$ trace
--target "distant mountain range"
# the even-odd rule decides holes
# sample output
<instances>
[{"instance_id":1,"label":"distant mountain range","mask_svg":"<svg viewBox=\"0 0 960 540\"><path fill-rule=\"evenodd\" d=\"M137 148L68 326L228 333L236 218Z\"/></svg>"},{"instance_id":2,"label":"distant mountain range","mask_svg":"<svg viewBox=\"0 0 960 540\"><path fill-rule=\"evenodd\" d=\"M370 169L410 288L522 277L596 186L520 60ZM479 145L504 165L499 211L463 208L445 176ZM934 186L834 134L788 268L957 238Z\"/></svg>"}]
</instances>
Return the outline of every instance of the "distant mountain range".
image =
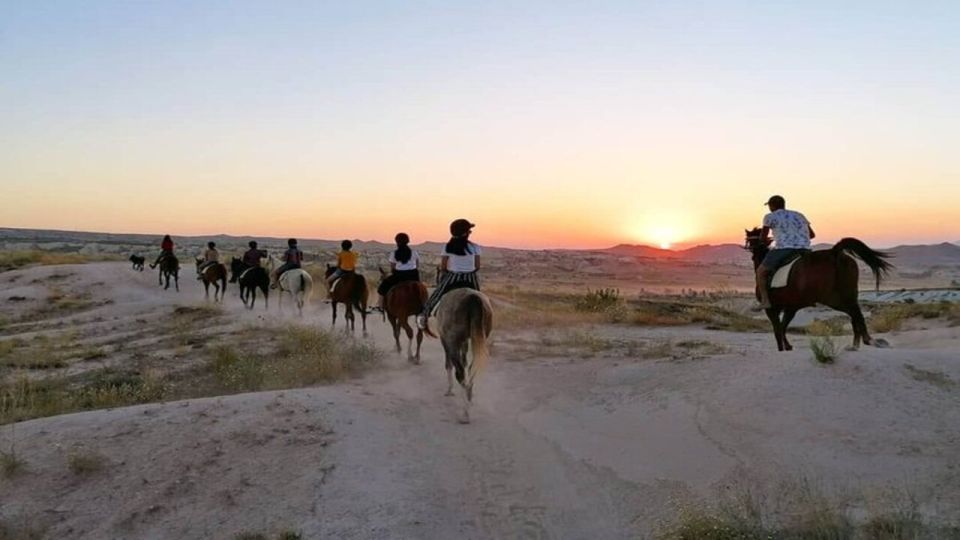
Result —
<instances>
[{"instance_id":1,"label":"distant mountain range","mask_svg":"<svg viewBox=\"0 0 960 540\"><path fill-rule=\"evenodd\" d=\"M36 248L63 251L76 251L92 247L102 250L123 253L130 250L152 249L158 244L161 234L108 233L73 231L0 228L0 249L27 249ZM680 250L670 250L644 245L622 244L603 249L531 250L487 247L493 253L536 251L596 253L625 257L656 259L673 259L693 262L747 264L749 259L741 244L702 245ZM944 243L928 245L902 245L882 250L892 254L896 265L909 267L960 266L960 241L953 243ZM182 246L202 246L211 239L223 247L243 247L251 240L257 240L263 246L285 246L287 238L221 235L176 236L175 241ZM340 240L300 239L301 248L312 250L336 250ZM358 249L385 252L393 248L392 244L375 241L353 240ZM437 253L442 248L439 242L425 242L417 246L422 252ZM815 249L828 249L830 244L818 244Z\"/></svg>"},{"instance_id":2,"label":"distant mountain range","mask_svg":"<svg viewBox=\"0 0 960 540\"><path fill-rule=\"evenodd\" d=\"M621 244L602 251L624 256L655 258L670 258L689 261L704 262L743 262L746 258L743 246L735 244L704 245L682 250L666 250L644 245ZM895 265L921 266L925 267L943 265L951 266L960 264L960 243L945 243L926 245L902 245L880 250L891 254ZM828 249L833 244L817 244L813 249Z\"/></svg>"}]
</instances>

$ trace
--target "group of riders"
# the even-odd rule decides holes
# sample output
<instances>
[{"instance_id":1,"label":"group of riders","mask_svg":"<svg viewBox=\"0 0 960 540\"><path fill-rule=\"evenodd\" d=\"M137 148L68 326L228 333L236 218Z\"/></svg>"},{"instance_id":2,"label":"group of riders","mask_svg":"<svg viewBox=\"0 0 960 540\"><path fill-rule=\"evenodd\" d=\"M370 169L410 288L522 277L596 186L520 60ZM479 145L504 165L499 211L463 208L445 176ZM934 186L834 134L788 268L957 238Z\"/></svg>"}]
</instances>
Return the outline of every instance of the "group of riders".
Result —
<instances>
[{"instance_id":1,"label":"group of riders","mask_svg":"<svg viewBox=\"0 0 960 540\"><path fill-rule=\"evenodd\" d=\"M445 293L460 288L481 289L477 274L480 267L481 247L469 239L475 225L468 220L460 218L450 224L450 239L442 248L439 270L441 274L436 288L428 298L417 318L417 326L424 330L427 326L427 320ZM420 266L421 258L418 252L410 247L410 236L402 232L395 236L396 247L387 258L391 270L378 287L379 301L377 309L383 310L386 296L391 288L406 281L421 281ZM341 251L337 254L335 271L327 278L327 288L330 292L337 280L348 274L356 272L359 256L350 240L343 240L341 244ZM286 271L301 268L304 258L296 239L291 238L281 260L282 264L270 273L270 288L277 288L281 275ZM268 253L259 248L257 241L249 241L249 248L241 257L242 264L247 268L261 267L262 260L268 257ZM215 243L210 241L198 269L198 280L208 267L220 263L220 256ZM150 267L154 268L174 253L174 244L170 236L166 234L161 243L161 253Z\"/></svg>"},{"instance_id":2,"label":"group of riders","mask_svg":"<svg viewBox=\"0 0 960 540\"><path fill-rule=\"evenodd\" d=\"M762 308L770 308L769 282L773 272L786 263L810 251L812 239L816 236L808 220L802 213L786 209L785 198L774 194L766 203L770 212L763 217L762 242L768 242L772 233L775 244L758 267L755 278ZM441 252L440 277L436 288L430 296L416 320L421 329L426 327L427 319L445 293L458 288L469 288L480 290L479 276L481 247L469 240L474 224L468 220L460 218L450 224L450 238ZM389 254L390 273L378 286L379 300L378 309L383 310L385 296L393 286L406 281L420 281L420 254L410 247L410 236L401 232L395 236L396 249ZM350 240L344 240L336 259L336 269L327 279L328 290L339 278L356 271L359 257ZM271 287L276 289L280 275L289 270L300 268L304 258L296 239L291 238L282 257L282 264L270 273ZM247 268L261 267L261 260L269 255L259 248L256 241L250 241L248 249L240 259ZM214 242L209 242L198 272L202 273L208 266L219 263L220 257ZM155 267L167 256L173 254L174 243L167 234L161 243L161 253L151 267Z\"/></svg>"}]
</instances>

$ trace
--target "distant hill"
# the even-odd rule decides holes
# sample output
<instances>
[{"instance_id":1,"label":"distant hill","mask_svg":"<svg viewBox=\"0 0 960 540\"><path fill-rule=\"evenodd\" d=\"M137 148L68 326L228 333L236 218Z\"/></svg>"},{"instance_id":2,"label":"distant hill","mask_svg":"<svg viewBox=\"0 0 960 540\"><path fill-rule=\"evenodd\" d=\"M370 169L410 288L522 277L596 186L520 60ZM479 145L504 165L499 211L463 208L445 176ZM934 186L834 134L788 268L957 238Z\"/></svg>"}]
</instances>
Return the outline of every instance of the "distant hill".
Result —
<instances>
[{"instance_id":1,"label":"distant hill","mask_svg":"<svg viewBox=\"0 0 960 540\"><path fill-rule=\"evenodd\" d=\"M947 242L933 245L901 245L885 250L895 256L894 265L899 261L914 266L960 265L960 245Z\"/></svg>"},{"instance_id":2,"label":"distant hill","mask_svg":"<svg viewBox=\"0 0 960 540\"><path fill-rule=\"evenodd\" d=\"M741 262L749 259L745 254L742 246L734 244L706 245L701 245L682 250L669 250L643 245L620 244L602 251L614 254L638 257L677 259L701 262Z\"/></svg>"}]
</instances>

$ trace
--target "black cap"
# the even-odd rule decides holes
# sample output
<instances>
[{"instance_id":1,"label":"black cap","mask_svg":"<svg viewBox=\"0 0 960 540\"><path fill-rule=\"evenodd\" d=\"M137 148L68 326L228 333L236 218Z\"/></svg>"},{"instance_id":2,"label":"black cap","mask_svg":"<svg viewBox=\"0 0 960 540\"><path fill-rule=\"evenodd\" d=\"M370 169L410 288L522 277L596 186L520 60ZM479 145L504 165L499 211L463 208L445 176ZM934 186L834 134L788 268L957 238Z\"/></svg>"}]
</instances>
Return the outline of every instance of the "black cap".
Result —
<instances>
[{"instance_id":1,"label":"black cap","mask_svg":"<svg viewBox=\"0 0 960 540\"><path fill-rule=\"evenodd\" d=\"M772 195L764 205L770 206L774 206L783 207L785 206L785 200L782 196L778 195Z\"/></svg>"},{"instance_id":2,"label":"black cap","mask_svg":"<svg viewBox=\"0 0 960 540\"><path fill-rule=\"evenodd\" d=\"M450 224L450 231L451 235L456 236L464 236L470 232L474 226L476 225L465 219L461 218L454 221Z\"/></svg>"}]
</instances>

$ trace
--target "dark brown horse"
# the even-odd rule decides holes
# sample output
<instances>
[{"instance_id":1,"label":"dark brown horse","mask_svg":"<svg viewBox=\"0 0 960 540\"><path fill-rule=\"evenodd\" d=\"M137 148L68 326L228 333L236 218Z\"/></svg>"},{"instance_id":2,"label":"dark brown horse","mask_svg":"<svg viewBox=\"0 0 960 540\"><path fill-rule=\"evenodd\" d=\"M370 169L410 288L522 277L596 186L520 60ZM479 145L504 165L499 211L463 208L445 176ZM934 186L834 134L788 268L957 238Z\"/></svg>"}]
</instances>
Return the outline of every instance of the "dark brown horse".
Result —
<instances>
[{"instance_id":1,"label":"dark brown horse","mask_svg":"<svg viewBox=\"0 0 960 540\"><path fill-rule=\"evenodd\" d=\"M401 354L400 333L402 328L408 337L407 360L415 364L420 364L421 346L423 339L423 331L418 328L416 332L416 354L413 353L413 329L409 323L409 317L415 316L421 312L428 296L427 288L421 281L404 281L389 289L384 299L385 313L393 330L397 352ZM386 278L389 274L380 268L381 281Z\"/></svg>"},{"instance_id":2,"label":"dark brown horse","mask_svg":"<svg viewBox=\"0 0 960 540\"><path fill-rule=\"evenodd\" d=\"M337 315L337 304L342 303L346 306L345 313L345 319L348 331L355 332L355 318L354 309L358 310L361 316L363 336L367 336L366 320L368 299L368 289L366 279L363 275L355 272L347 272L336 282L330 296L332 311L332 326L335 327ZM336 271L336 267L328 264L324 275L328 278Z\"/></svg>"},{"instance_id":3,"label":"dark brown horse","mask_svg":"<svg viewBox=\"0 0 960 540\"><path fill-rule=\"evenodd\" d=\"M217 262L209 265L201 271L201 267L205 262L199 258L195 258L198 275L204 286L205 290L205 299L209 301L209 287L212 283L215 287L214 302L222 302L224 297L227 285L227 268L221 263Z\"/></svg>"},{"instance_id":4,"label":"dark brown horse","mask_svg":"<svg viewBox=\"0 0 960 540\"><path fill-rule=\"evenodd\" d=\"M231 261L231 275L230 282L237 282L239 286L241 302L249 309L253 310L257 296L256 290L259 288L262 292L264 297L264 308L268 310L269 300L269 275L265 268L259 266L253 267L244 264L240 258L233 257Z\"/></svg>"},{"instance_id":5,"label":"dark brown horse","mask_svg":"<svg viewBox=\"0 0 960 540\"><path fill-rule=\"evenodd\" d=\"M170 277L174 278L175 289L179 291L178 279L179 269L180 267L178 258L171 253L162 258L159 265L158 283L163 286L166 291L170 285Z\"/></svg>"},{"instance_id":6,"label":"dark brown horse","mask_svg":"<svg viewBox=\"0 0 960 540\"><path fill-rule=\"evenodd\" d=\"M892 267L885 259L891 255L873 250L861 241L854 238L844 238L830 249L814 251L805 255L795 263L791 270L787 286L770 290L770 301L773 307L765 310L774 330L778 350L793 350L786 336L787 327L800 309L821 304L850 315L854 334L852 348L858 348L862 338L864 344L871 345L872 341L858 301L859 268L855 258L865 263L874 275L878 289L882 279ZM746 231L745 249L751 251L755 270L759 266L768 252L770 240L763 241L761 228Z\"/></svg>"}]
</instances>

